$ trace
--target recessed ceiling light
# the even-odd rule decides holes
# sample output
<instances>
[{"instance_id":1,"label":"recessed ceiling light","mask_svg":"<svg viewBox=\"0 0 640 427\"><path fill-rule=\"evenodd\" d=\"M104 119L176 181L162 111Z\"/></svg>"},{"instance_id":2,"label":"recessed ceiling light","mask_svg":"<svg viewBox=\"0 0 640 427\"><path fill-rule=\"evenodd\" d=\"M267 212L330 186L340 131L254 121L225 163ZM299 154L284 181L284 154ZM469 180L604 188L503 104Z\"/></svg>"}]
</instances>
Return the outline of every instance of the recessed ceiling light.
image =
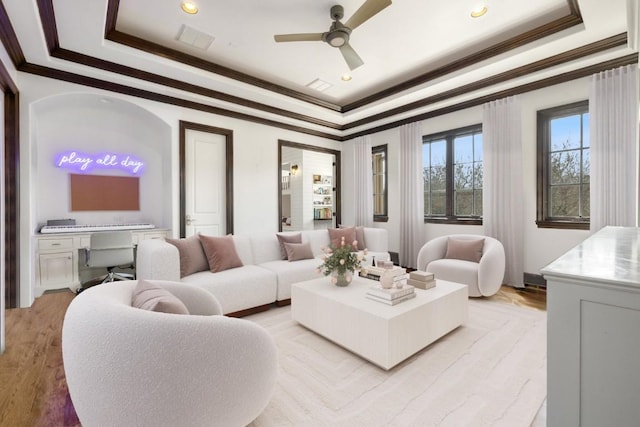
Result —
<instances>
[{"instance_id":1,"label":"recessed ceiling light","mask_svg":"<svg viewBox=\"0 0 640 427\"><path fill-rule=\"evenodd\" d=\"M194 14L198 13L198 8L196 4L192 2L188 1L185 1L181 3L181 7L184 12L190 14Z\"/></svg>"},{"instance_id":2,"label":"recessed ceiling light","mask_svg":"<svg viewBox=\"0 0 640 427\"><path fill-rule=\"evenodd\" d=\"M472 18L478 18L486 14L487 10L488 10L486 6L484 5L479 5L478 7L471 11L471 14L470 14Z\"/></svg>"},{"instance_id":3,"label":"recessed ceiling light","mask_svg":"<svg viewBox=\"0 0 640 427\"><path fill-rule=\"evenodd\" d=\"M350 81L352 80L352 76L348 74L344 74L341 76L341 80L346 81L344 82Z\"/></svg>"}]
</instances>

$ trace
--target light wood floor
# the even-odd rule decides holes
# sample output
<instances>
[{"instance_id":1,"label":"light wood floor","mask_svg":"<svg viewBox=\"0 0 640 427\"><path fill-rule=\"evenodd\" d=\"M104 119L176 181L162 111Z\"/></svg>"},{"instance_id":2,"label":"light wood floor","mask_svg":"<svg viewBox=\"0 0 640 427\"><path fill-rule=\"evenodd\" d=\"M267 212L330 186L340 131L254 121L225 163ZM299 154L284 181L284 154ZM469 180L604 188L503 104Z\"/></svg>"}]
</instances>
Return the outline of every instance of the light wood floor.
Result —
<instances>
[{"instance_id":1,"label":"light wood floor","mask_svg":"<svg viewBox=\"0 0 640 427\"><path fill-rule=\"evenodd\" d=\"M37 299L30 309L6 309L6 351L0 358L0 426L50 426L63 427L80 425L69 396L64 374L61 347L61 329L65 311L75 295L69 291L48 293ZM546 290L542 288L529 288L520 291L504 285L501 290L491 298L512 304L546 310Z\"/></svg>"}]
</instances>

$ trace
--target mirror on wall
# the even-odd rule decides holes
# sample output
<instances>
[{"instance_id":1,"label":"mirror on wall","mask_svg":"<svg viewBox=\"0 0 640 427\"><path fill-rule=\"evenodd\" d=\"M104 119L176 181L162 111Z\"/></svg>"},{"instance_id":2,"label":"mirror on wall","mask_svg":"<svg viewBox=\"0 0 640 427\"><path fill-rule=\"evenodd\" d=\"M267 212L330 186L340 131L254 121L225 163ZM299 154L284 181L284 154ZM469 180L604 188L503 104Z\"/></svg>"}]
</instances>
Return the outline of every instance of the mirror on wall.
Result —
<instances>
[{"instance_id":1,"label":"mirror on wall","mask_svg":"<svg viewBox=\"0 0 640 427\"><path fill-rule=\"evenodd\" d=\"M340 220L340 151L280 140L278 157L279 165L279 231L295 231L321 229L336 227Z\"/></svg>"}]
</instances>

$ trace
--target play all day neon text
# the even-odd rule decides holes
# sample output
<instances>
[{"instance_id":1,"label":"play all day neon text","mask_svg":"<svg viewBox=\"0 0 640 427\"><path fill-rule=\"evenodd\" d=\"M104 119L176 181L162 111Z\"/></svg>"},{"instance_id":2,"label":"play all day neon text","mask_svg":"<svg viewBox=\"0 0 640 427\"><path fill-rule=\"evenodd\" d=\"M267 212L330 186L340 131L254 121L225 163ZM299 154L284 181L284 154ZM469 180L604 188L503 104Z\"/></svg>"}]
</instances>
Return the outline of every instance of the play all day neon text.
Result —
<instances>
[{"instance_id":1,"label":"play all day neon text","mask_svg":"<svg viewBox=\"0 0 640 427\"><path fill-rule=\"evenodd\" d=\"M109 153L93 154L88 154L75 151L70 151L59 154L56 159L56 167L65 168L86 173L95 168L110 169L118 169L133 174L141 173L144 167L144 162L130 155Z\"/></svg>"}]
</instances>

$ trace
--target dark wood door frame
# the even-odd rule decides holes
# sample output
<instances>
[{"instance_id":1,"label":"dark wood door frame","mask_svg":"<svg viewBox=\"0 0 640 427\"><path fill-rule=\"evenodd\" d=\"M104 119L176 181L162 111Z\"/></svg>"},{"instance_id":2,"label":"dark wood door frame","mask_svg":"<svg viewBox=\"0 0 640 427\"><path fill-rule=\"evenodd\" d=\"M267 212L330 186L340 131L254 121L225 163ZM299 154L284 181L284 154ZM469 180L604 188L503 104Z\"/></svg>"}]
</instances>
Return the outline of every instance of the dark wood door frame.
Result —
<instances>
[{"instance_id":1,"label":"dark wood door frame","mask_svg":"<svg viewBox=\"0 0 640 427\"><path fill-rule=\"evenodd\" d=\"M288 147L324 153L334 155L335 162L334 166L336 173L334 184L335 190L335 216L336 226L341 223L341 152L336 150L283 140L278 140L278 177L278 230L282 232L282 188L281 184L282 174L282 147Z\"/></svg>"},{"instance_id":2,"label":"dark wood door frame","mask_svg":"<svg viewBox=\"0 0 640 427\"><path fill-rule=\"evenodd\" d=\"M180 199L180 237L186 237L186 225L185 221L186 209L186 173L185 169L186 159L186 134L187 130L192 130L209 133L224 135L226 140L226 229L223 234L232 234L234 230L233 189L233 130L221 128L192 122L180 121L179 150Z\"/></svg>"},{"instance_id":3,"label":"dark wood door frame","mask_svg":"<svg viewBox=\"0 0 640 427\"><path fill-rule=\"evenodd\" d=\"M0 88L4 94L4 171L5 211L4 220L0 222L0 234L4 240L5 250L5 308L18 308L20 275L19 264L19 238L20 220L18 199L20 194L19 179L19 91L4 65L0 61Z\"/></svg>"}]
</instances>

